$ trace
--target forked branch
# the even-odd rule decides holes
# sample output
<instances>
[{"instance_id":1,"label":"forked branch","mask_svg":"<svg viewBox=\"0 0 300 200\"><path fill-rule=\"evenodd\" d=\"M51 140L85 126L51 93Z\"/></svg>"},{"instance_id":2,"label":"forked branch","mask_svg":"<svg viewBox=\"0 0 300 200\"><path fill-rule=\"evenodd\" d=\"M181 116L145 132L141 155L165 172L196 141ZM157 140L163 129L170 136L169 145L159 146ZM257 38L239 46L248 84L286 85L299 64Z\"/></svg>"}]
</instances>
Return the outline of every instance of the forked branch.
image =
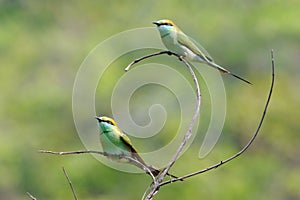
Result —
<instances>
[{"instance_id":1,"label":"forked branch","mask_svg":"<svg viewBox=\"0 0 300 200\"><path fill-rule=\"evenodd\" d=\"M155 56L165 54L176 56L180 61L184 63L184 65L188 68L190 73L192 76L195 85L197 98L197 103L195 111L189 126L179 146L174 155L167 165L158 178L156 183L154 184L153 184L152 188L146 198L147 199L152 199L159 189L163 180L166 176L171 167L172 167L180 155L184 147L191 136L192 134L192 128L193 128L197 118L199 114L201 101L201 97L199 85L197 78L192 68L188 62L182 57L175 53L168 51L163 51L151 54L150 54L137 59L130 63L125 69L125 71L128 71L131 66L145 59ZM174 180L178 180L180 179L176 179Z\"/></svg>"},{"instance_id":2,"label":"forked branch","mask_svg":"<svg viewBox=\"0 0 300 200\"><path fill-rule=\"evenodd\" d=\"M127 156L123 154L111 154L109 153L92 150L80 150L76 151L60 152L45 150L38 150L39 153L44 153L58 155L68 155L81 154L88 153L99 154L106 157L115 158L118 160L122 159L126 159L129 162L141 167L145 172L151 176L153 182L156 183L156 181L155 177L151 171L148 166L146 166L142 163L138 161L138 160L131 157Z\"/></svg>"},{"instance_id":3,"label":"forked branch","mask_svg":"<svg viewBox=\"0 0 300 200\"><path fill-rule=\"evenodd\" d=\"M275 79L275 69L274 52L275 51L271 50L271 65L272 71L271 84L268 95L267 99L262 115L257 128L253 135L247 144L238 152L234 155L216 164L201 170L185 175L176 179L169 180L161 183L159 183L159 187L169 184L173 182L181 181L188 178L192 177L196 175L204 173L216 168L229 162L238 157L242 154L249 148L256 138L260 130L264 120L271 98L273 91ZM147 199L152 199L152 198L157 192L158 191L154 191L150 197L151 192L147 197Z\"/></svg>"},{"instance_id":4,"label":"forked branch","mask_svg":"<svg viewBox=\"0 0 300 200\"><path fill-rule=\"evenodd\" d=\"M232 156L216 164L206 168L177 178L170 181L166 181L160 184L160 186L161 186L174 182L181 181L183 180L191 177L217 168L222 165L229 162L238 157L242 154L249 148L256 138L260 130L262 125L265 118L266 113L269 106L269 105L273 91L275 80L275 69L274 52L272 48L271 53L271 68L272 72L271 79L271 83L267 99L262 115L257 128L253 135L247 144L238 152Z\"/></svg>"},{"instance_id":5,"label":"forked branch","mask_svg":"<svg viewBox=\"0 0 300 200\"><path fill-rule=\"evenodd\" d=\"M197 107L192 120L188 129L177 151L159 178L156 185L155 183L151 190L148 194L145 199L149 200L153 198L153 197L158 191L160 187L168 184L186 179L202 173L207 172L218 167L227 163L238 157L242 154L249 148L256 138L260 130L264 120L271 98L273 91L275 79L275 69L274 52L275 51L271 50L271 67L272 71L271 82L267 100L260 120L257 128L253 135L247 144L238 152L232 156L218 163L206 168L174 179L162 182L166 174L175 162L180 154L185 144L190 137L192 128L199 113L200 105L200 92L198 82L196 77L191 67L186 60L185 60L178 55L172 52L164 51L152 54L147 55L135 60L127 66L125 70L127 71L132 65L137 63L147 58L163 54L173 55L178 57L189 69L193 77L194 82L196 86L197 98Z\"/></svg>"},{"instance_id":6,"label":"forked branch","mask_svg":"<svg viewBox=\"0 0 300 200\"><path fill-rule=\"evenodd\" d=\"M192 68L188 62L178 55L172 52L168 51L163 51L152 54L147 55L135 60L127 66L125 70L128 71L131 66L145 59L155 56L164 54L173 55L179 58L180 62L181 60L189 70L193 78L194 83L196 88L197 98L197 103L194 115L190 124L183 138L181 143L176 152L168 164L166 168L163 169L161 174L156 178L153 175L150 169L146 166L145 166L137 160L133 158L123 155L110 154L105 152L101 152L92 150L84 150L65 152L57 152L45 150L40 150L37 152L59 155L70 155L75 154L90 153L99 154L103 156L110 157L115 157L119 159L126 159L130 162L142 167L146 173L150 175L153 181L150 187L150 189L145 192L144 198L149 200L153 198L158 191L160 187L168 184L186 179L209 171L227 163L238 157L242 154L249 148L256 138L260 130L264 120L271 98L273 90L275 80L275 69L274 53L271 49L271 64L272 72L271 85L269 91L267 100L260 120L257 128L253 135L247 144L238 152L232 156L218 163L206 168L177 178L173 178L167 181L163 181L167 174L170 169L177 160L185 145L192 133L192 129L194 125L199 114L200 108L201 98L199 86L197 78ZM77 199L76 195L70 180L64 169L63 170L72 190L75 200ZM30 198L34 200L37 199L29 193L27 193Z\"/></svg>"}]
</instances>

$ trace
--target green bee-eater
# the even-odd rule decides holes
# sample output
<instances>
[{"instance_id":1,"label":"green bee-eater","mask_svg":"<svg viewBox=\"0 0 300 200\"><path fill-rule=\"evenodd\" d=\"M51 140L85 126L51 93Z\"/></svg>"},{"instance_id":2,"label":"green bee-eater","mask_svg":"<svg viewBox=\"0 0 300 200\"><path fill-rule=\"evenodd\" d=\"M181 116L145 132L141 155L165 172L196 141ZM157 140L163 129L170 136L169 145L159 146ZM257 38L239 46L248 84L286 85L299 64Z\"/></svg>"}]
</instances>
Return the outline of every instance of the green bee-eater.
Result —
<instances>
[{"instance_id":1,"label":"green bee-eater","mask_svg":"<svg viewBox=\"0 0 300 200\"><path fill-rule=\"evenodd\" d=\"M251 84L250 82L241 77L237 75L232 73L224 68L215 63L214 63L213 59L206 55L200 49L189 37L185 34L170 20L165 19L163 20L155 21L152 23L156 25L158 29L163 43L169 51L173 52L181 56L189 61L192 61L204 63L208 64L208 65L217 69L222 73L231 75L249 84Z\"/></svg>"},{"instance_id":2,"label":"green bee-eater","mask_svg":"<svg viewBox=\"0 0 300 200\"><path fill-rule=\"evenodd\" d=\"M100 141L102 145L103 150L104 152L117 156L107 156L111 159L118 162L125 162L133 164L145 171L144 167L147 167L155 177L156 176L160 173L160 170L146 164L142 158L141 158L137 152L137 151L133 146L130 140L127 135L124 134L113 119L104 116L102 117L94 117L98 120L98 124L100 129ZM139 163L135 162L129 162L131 161L125 158L125 156L133 159L137 161Z\"/></svg>"}]
</instances>

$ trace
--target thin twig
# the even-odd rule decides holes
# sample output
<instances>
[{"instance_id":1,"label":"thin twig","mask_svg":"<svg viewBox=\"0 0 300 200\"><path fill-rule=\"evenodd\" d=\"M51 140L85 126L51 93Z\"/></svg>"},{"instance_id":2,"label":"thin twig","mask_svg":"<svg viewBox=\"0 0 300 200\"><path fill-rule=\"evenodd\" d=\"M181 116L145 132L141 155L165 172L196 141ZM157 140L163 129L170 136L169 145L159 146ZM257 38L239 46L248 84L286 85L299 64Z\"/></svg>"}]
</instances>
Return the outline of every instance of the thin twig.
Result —
<instances>
[{"instance_id":1,"label":"thin twig","mask_svg":"<svg viewBox=\"0 0 300 200\"><path fill-rule=\"evenodd\" d=\"M71 189L75 200L79 200L78 199L77 197L74 189L71 181L64 167L62 167L62 169L67 180Z\"/></svg>"},{"instance_id":2,"label":"thin twig","mask_svg":"<svg viewBox=\"0 0 300 200\"><path fill-rule=\"evenodd\" d=\"M129 162L134 164L145 171L146 173L150 175L153 181L153 183L156 183L156 181L155 177L151 171L148 166L146 166L142 163L138 161L138 160L131 157L127 156L123 154L111 154L109 153L92 150L81 150L64 152L60 152L45 150L38 150L39 153L44 153L58 155L72 155L77 154L90 153L99 154L106 157L115 158L118 160L119 159L125 159Z\"/></svg>"},{"instance_id":3,"label":"thin twig","mask_svg":"<svg viewBox=\"0 0 300 200\"><path fill-rule=\"evenodd\" d=\"M197 78L192 68L188 62L183 58L177 54L169 51L163 51L151 54L142 57L135 60L131 63L125 68L125 71L128 71L131 66L145 59L155 56L163 54L173 55L177 57L178 57L178 59L184 63L189 70L190 74L191 74L196 88L197 98L197 103L194 115L193 114L192 120L176 152L173 157L170 161L167 166L160 175L158 179L157 184L153 184L153 188L152 189L147 196L146 199L152 199L159 189L161 183L168 173L170 169L174 164L178 158L183 149L186 144L186 143L192 134L192 129L199 114L201 101L201 97L200 90Z\"/></svg>"},{"instance_id":4,"label":"thin twig","mask_svg":"<svg viewBox=\"0 0 300 200\"><path fill-rule=\"evenodd\" d=\"M251 145L257 136L263 123L265 117L271 98L273 91L275 79L275 74L274 70L275 66L274 57L274 52L272 48L271 53L271 66L272 70L271 85L269 91L267 100L263 111L262 116L259 123L257 128L255 132L249 141L239 152L232 156L216 164L206 168L199 171L194 172L181 177L179 177L176 179L166 181L161 183L160 186L161 186L174 182L180 181L196 175L201 174L205 172L209 171L218 167L236 158L245 152Z\"/></svg>"},{"instance_id":5,"label":"thin twig","mask_svg":"<svg viewBox=\"0 0 300 200\"><path fill-rule=\"evenodd\" d=\"M181 60L188 68L192 76L196 87L197 101L196 109L192 118L192 120L187 130L181 143L173 157L167 166L164 170L158 181L160 183L166 175L166 174L177 160L185 145L189 138L191 137L192 133L192 128L193 128L197 118L199 114L201 101L201 97L200 90L197 78L192 68L186 60L182 59Z\"/></svg>"},{"instance_id":6,"label":"thin twig","mask_svg":"<svg viewBox=\"0 0 300 200\"><path fill-rule=\"evenodd\" d=\"M76 154L91 153L99 154L105 156L117 156L113 154L114 155L111 155L105 152L101 152L92 150L79 150L75 151L63 152L58 152L46 150L38 150L39 153L45 153L57 155L69 155Z\"/></svg>"},{"instance_id":7,"label":"thin twig","mask_svg":"<svg viewBox=\"0 0 300 200\"><path fill-rule=\"evenodd\" d=\"M28 192L25 193L32 199L30 200L37 200L35 197Z\"/></svg>"},{"instance_id":8,"label":"thin twig","mask_svg":"<svg viewBox=\"0 0 300 200\"><path fill-rule=\"evenodd\" d=\"M125 69L126 73L130 68L131 66L145 59L155 56L165 54L171 55L175 55L175 54L169 51L163 51L159 52L147 55L139 58L130 63Z\"/></svg>"},{"instance_id":9,"label":"thin twig","mask_svg":"<svg viewBox=\"0 0 300 200\"><path fill-rule=\"evenodd\" d=\"M162 174L159 178L158 181L158 185L154 185L153 189L151 190L146 199L151 200L155 194L157 194L158 191L164 178L170 169L174 164L178 158L183 149L186 144L186 143L192 134L192 128L193 128L197 118L199 114L201 101L201 97L200 90L197 78L192 68L186 60L180 57L179 58L186 66L189 70L193 78L194 83L196 88L197 98L197 102L196 109L192 118L192 120L181 142L181 143L173 157L170 161L166 168L164 170ZM174 180L181 180L179 179L178 178ZM168 180L171 182L172 182L173 178L172 180Z\"/></svg>"}]
</instances>

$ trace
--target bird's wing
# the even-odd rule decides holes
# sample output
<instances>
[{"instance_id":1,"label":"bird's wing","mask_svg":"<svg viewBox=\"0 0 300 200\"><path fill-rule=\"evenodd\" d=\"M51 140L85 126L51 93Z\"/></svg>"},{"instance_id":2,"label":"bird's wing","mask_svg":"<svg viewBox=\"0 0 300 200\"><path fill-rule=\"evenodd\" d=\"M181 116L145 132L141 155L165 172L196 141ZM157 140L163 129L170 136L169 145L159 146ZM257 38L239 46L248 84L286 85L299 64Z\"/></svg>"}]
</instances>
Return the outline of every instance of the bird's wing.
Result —
<instances>
[{"instance_id":1,"label":"bird's wing","mask_svg":"<svg viewBox=\"0 0 300 200\"><path fill-rule=\"evenodd\" d=\"M143 159L141 158L137 152L137 151L133 146L130 140L127 135L123 133L120 137L120 138L126 145L129 149L129 150L133 155L136 159L144 165L147 166Z\"/></svg>"},{"instance_id":2,"label":"bird's wing","mask_svg":"<svg viewBox=\"0 0 300 200\"><path fill-rule=\"evenodd\" d=\"M136 151L131 142L129 138L126 134L122 133L121 132L120 138L125 145L126 143L126 145L130 150L134 150L132 152L136 153Z\"/></svg>"},{"instance_id":3,"label":"bird's wing","mask_svg":"<svg viewBox=\"0 0 300 200\"><path fill-rule=\"evenodd\" d=\"M155 168L155 167L147 165L137 152L137 151L133 146L130 140L126 134L122 133L120 137L122 141L123 142L125 143L131 152L133 157L134 158L138 160L143 166L142 168L140 165L135 164L135 165L143 170L145 170L144 167L147 167L155 177L156 176L160 173L160 170ZM146 173L148 173L147 171Z\"/></svg>"},{"instance_id":4,"label":"bird's wing","mask_svg":"<svg viewBox=\"0 0 300 200\"><path fill-rule=\"evenodd\" d=\"M189 49L194 53L198 55L199 57L205 61L213 62L213 59L209 56L207 52L202 46L198 44L198 46L193 42L194 40L183 33L181 32L182 33L178 33L177 38L178 42L182 45Z\"/></svg>"}]
</instances>

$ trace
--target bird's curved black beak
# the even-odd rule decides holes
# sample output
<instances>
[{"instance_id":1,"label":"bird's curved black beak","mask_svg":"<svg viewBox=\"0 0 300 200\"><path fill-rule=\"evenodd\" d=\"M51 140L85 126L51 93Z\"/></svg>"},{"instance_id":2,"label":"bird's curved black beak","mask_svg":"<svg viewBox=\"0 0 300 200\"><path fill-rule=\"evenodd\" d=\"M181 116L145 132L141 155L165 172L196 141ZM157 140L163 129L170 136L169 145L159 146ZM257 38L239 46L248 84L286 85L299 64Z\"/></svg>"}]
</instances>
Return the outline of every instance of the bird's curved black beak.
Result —
<instances>
[{"instance_id":1,"label":"bird's curved black beak","mask_svg":"<svg viewBox=\"0 0 300 200\"><path fill-rule=\"evenodd\" d=\"M99 120L97 121L100 122L101 120L101 118L97 116L95 116L95 119Z\"/></svg>"},{"instance_id":2,"label":"bird's curved black beak","mask_svg":"<svg viewBox=\"0 0 300 200\"><path fill-rule=\"evenodd\" d=\"M154 24L158 26L160 25L158 22L154 21L151 23Z\"/></svg>"}]
</instances>

